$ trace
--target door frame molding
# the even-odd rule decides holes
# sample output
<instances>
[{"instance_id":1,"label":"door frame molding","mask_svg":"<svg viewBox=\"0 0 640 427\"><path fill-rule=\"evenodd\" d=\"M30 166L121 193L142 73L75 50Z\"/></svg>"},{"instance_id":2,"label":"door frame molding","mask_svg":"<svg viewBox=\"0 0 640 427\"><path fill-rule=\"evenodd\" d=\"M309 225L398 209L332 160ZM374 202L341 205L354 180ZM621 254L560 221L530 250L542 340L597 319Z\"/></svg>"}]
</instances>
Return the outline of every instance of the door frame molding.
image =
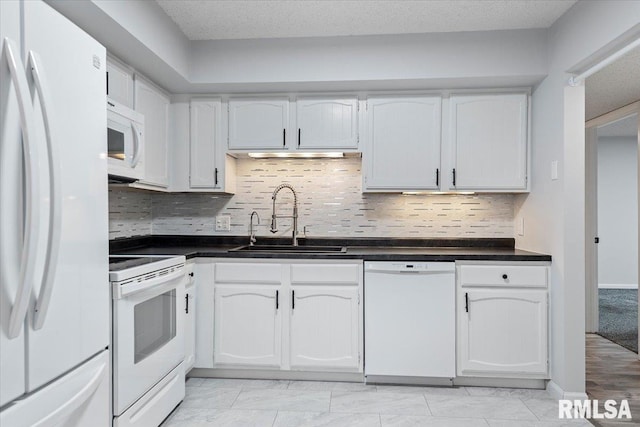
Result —
<instances>
[{"instance_id":1,"label":"door frame molding","mask_svg":"<svg viewBox=\"0 0 640 427\"><path fill-rule=\"evenodd\" d=\"M585 267L586 305L586 332L598 332L599 324L598 278L597 273L597 247L593 239L597 236L597 127L605 125L635 114L637 115L638 132L637 136L638 146L638 188L640 188L640 101L635 102L592 119L585 123L586 176L585 195L586 206L585 219L585 247L586 263ZM638 240L640 243L640 213L638 217L639 232ZM640 279L640 262L638 268L638 276ZM639 337L640 341L640 318L639 320ZM640 308L640 293L638 300ZM638 207L640 212L640 198Z\"/></svg>"}]
</instances>

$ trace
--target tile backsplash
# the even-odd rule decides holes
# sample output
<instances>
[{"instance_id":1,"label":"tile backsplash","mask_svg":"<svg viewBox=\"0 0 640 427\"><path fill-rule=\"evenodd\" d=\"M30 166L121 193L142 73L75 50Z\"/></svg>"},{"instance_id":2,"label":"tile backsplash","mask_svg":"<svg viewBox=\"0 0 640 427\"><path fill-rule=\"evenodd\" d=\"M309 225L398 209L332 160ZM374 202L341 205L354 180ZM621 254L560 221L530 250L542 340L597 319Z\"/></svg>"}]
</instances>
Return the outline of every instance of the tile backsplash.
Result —
<instances>
[{"instance_id":1,"label":"tile backsplash","mask_svg":"<svg viewBox=\"0 0 640 427\"><path fill-rule=\"evenodd\" d=\"M352 237L513 237L514 194L442 195L361 194L361 158L341 159L237 159L237 190L234 196L202 194L136 192L124 190L110 190L110 238L138 235L148 230L155 234L242 235L248 234L249 218L253 209L259 213L261 220L257 230L257 236L272 236L269 230L271 219L273 190L283 182L291 183L298 195L299 214L298 225L301 233L306 225L307 237L347 236ZM277 211L279 215L290 215L292 208L292 193L284 188L278 195ZM227 232L215 232L215 219L217 215L231 215L231 230ZM291 218L278 219L279 237L291 234Z\"/></svg>"},{"instance_id":2,"label":"tile backsplash","mask_svg":"<svg viewBox=\"0 0 640 427\"><path fill-rule=\"evenodd\" d=\"M117 187L110 187L108 195L109 199L109 239L147 235L152 233L152 197L151 193L138 191Z\"/></svg>"}]
</instances>

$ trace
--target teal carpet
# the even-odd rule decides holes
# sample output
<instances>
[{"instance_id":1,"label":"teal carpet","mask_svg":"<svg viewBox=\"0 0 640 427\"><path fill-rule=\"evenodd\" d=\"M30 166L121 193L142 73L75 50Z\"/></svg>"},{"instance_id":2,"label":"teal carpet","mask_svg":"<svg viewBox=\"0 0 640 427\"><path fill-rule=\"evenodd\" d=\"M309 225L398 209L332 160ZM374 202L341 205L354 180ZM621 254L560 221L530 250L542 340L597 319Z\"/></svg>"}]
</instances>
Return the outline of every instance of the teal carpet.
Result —
<instances>
[{"instance_id":1,"label":"teal carpet","mask_svg":"<svg viewBox=\"0 0 640 427\"><path fill-rule=\"evenodd\" d=\"M600 327L599 334L604 337L638 354L638 289L599 289L599 325Z\"/></svg>"}]
</instances>

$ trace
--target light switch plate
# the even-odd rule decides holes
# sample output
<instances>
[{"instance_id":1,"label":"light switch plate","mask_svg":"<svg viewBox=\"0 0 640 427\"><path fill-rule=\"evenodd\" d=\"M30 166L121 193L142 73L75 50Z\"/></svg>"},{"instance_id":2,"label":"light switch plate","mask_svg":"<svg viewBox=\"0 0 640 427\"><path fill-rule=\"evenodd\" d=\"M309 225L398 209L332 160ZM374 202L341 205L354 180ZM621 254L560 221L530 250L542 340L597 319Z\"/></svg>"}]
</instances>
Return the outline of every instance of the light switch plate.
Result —
<instances>
[{"instance_id":1,"label":"light switch plate","mask_svg":"<svg viewBox=\"0 0 640 427\"><path fill-rule=\"evenodd\" d=\"M215 225L215 231L230 231L230 227L231 217L228 215L219 215L221 216L216 216Z\"/></svg>"},{"instance_id":2,"label":"light switch plate","mask_svg":"<svg viewBox=\"0 0 640 427\"><path fill-rule=\"evenodd\" d=\"M551 163L551 179L553 180L557 180L558 178L558 162L557 160L553 160Z\"/></svg>"},{"instance_id":3,"label":"light switch plate","mask_svg":"<svg viewBox=\"0 0 640 427\"><path fill-rule=\"evenodd\" d=\"M524 219L523 217L519 217L517 221L517 234L520 236L524 236Z\"/></svg>"}]
</instances>

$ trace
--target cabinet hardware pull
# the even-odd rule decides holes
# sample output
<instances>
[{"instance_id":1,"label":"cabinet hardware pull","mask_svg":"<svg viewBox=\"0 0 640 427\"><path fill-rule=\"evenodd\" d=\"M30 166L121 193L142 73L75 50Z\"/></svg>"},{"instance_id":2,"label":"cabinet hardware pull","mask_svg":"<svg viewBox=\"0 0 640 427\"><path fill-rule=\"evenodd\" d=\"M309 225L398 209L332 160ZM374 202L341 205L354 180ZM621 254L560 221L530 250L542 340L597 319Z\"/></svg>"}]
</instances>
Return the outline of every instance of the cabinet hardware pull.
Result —
<instances>
[{"instance_id":1,"label":"cabinet hardware pull","mask_svg":"<svg viewBox=\"0 0 640 427\"><path fill-rule=\"evenodd\" d=\"M279 292L280 291L276 290L276 310L280 309L279 308Z\"/></svg>"},{"instance_id":2,"label":"cabinet hardware pull","mask_svg":"<svg viewBox=\"0 0 640 427\"><path fill-rule=\"evenodd\" d=\"M292 290L292 310L296 309L295 308L295 292L296 291Z\"/></svg>"},{"instance_id":3,"label":"cabinet hardware pull","mask_svg":"<svg viewBox=\"0 0 640 427\"><path fill-rule=\"evenodd\" d=\"M506 280L508 279L508 275L507 274L503 274L502 277L505 281Z\"/></svg>"},{"instance_id":4,"label":"cabinet hardware pull","mask_svg":"<svg viewBox=\"0 0 640 427\"><path fill-rule=\"evenodd\" d=\"M189 296L188 292L185 296L185 302L186 304L185 309L185 313L189 314Z\"/></svg>"},{"instance_id":5,"label":"cabinet hardware pull","mask_svg":"<svg viewBox=\"0 0 640 427\"><path fill-rule=\"evenodd\" d=\"M286 129L287 128L283 129L283 147L286 147Z\"/></svg>"},{"instance_id":6,"label":"cabinet hardware pull","mask_svg":"<svg viewBox=\"0 0 640 427\"><path fill-rule=\"evenodd\" d=\"M469 312L469 308L468 293L465 293L465 311L468 313Z\"/></svg>"},{"instance_id":7,"label":"cabinet hardware pull","mask_svg":"<svg viewBox=\"0 0 640 427\"><path fill-rule=\"evenodd\" d=\"M453 178L453 185L455 188L456 184L456 170L454 167L452 172Z\"/></svg>"},{"instance_id":8,"label":"cabinet hardware pull","mask_svg":"<svg viewBox=\"0 0 640 427\"><path fill-rule=\"evenodd\" d=\"M440 186L439 185L439 168L437 168L436 171L436 187Z\"/></svg>"},{"instance_id":9,"label":"cabinet hardware pull","mask_svg":"<svg viewBox=\"0 0 640 427\"><path fill-rule=\"evenodd\" d=\"M218 168L215 168L215 172L214 181L215 179L214 185L218 185Z\"/></svg>"},{"instance_id":10,"label":"cabinet hardware pull","mask_svg":"<svg viewBox=\"0 0 640 427\"><path fill-rule=\"evenodd\" d=\"M190 277L194 277L194 273L192 272L190 273L189 274Z\"/></svg>"},{"instance_id":11,"label":"cabinet hardware pull","mask_svg":"<svg viewBox=\"0 0 640 427\"><path fill-rule=\"evenodd\" d=\"M109 94L109 73L107 70L106 75L106 92L108 96Z\"/></svg>"},{"instance_id":12,"label":"cabinet hardware pull","mask_svg":"<svg viewBox=\"0 0 640 427\"><path fill-rule=\"evenodd\" d=\"M300 147L301 143L301 128L299 128L298 131L298 147Z\"/></svg>"}]
</instances>

